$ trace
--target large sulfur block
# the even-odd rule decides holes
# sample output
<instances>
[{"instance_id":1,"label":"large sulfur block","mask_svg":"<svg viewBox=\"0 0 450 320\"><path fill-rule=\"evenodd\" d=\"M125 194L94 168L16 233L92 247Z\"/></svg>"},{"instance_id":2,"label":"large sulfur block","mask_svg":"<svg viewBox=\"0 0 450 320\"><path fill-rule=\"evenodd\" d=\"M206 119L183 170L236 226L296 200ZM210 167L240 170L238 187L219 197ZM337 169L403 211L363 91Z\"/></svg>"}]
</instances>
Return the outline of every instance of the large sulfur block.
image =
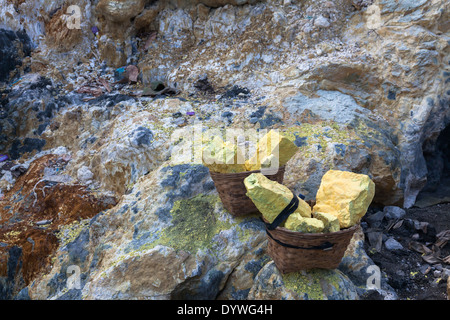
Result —
<instances>
[{"instance_id":1,"label":"large sulfur block","mask_svg":"<svg viewBox=\"0 0 450 320\"><path fill-rule=\"evenodd\" d=\"M256 154L246 161L247 170L250 171L255 170L259 170L263 167L280 167L285 165L298 150L298 147L291 140L274 130L271 130L258 141ZM278 163L275 162L277 158Z\"/></svg>"},{"instance_id":2,"label":"large sulfur block","mask_svg":"<svg viewBox=\"0 0 450 320\"><path fill-rule=\"evenodd\" d=\"M202 157L203 164L208 167L212 171L222 173L237 173L246 171L246 167L245 163L244 158L240 150L235 144L228 142L224 142L220 137L216 136L203 148Z\"/></svg>"},{"instance_id":3,"label":"large sulfur block","mask_svg":"<svg viewBox=\"0 0 450 320\"><path fill-rule=\"evenodd\" d=\"M300 215L299 213L295 212L289 216L285 223L284 227L290 230L305 233L320 233L324 231L324 224L321 220L314 218L306 218Z\"/></svg>"},{"instance_id":4,"label":"large sulfur block","mask_svg":"<svg viewBox=\"0 0 450 320\"><path fill-rule=\"evenodd\" d=\"M313 217L323 222L324 226L323 232L335 232L340 230L340 226L339 219L335 216L331 214L327 213L317 212L313 212Z\"/></svg>"},{"instance_id":5,"label":"large sulfur block","mask_svg":"<svg viewBox=\"0 0 450 320\"><path fill-rule=\"evenodd\" d=\"M269 179L261 173L253 173L243 180L247 191L246 195L250 198L266 220L271 223L291 201L293 196L292 192L285 186L275 181ZM300 216L310 218L311 216L311 209L308 203L299 198L299 204L296 211Z\"/></svg>"},{"instance_id":6,"label":"large sulfur block","mask_svg":"<svg viewBox=\"0 0 450 320\"><path fill-rule=\"evenodd\" d=\"M340 228L348 228L359 222L361 218L365 215L369 206L373 199L375 192L375 185L369 176L345 171L330 170L323 176L316 198L316 203L313 209L314 213L318 212L331 214L339 218Z\"/></svg>"}]
</instances>

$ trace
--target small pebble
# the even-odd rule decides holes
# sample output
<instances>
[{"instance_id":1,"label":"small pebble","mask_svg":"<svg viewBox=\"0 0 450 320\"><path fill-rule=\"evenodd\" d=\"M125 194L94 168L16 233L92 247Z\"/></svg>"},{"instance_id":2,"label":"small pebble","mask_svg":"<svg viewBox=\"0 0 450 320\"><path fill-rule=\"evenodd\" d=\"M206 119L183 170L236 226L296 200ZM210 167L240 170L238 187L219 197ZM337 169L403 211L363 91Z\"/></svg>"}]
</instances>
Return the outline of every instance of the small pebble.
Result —
<instances>
[{"instance_id":1,"label":"small pebble","mask_svg":"<svg viewBox=\"0 0 450 320\"><path fill-rule=\"evenodd\" d=\"M390 239L386 240L385 245L386 249L390 251L398 250L402 250L403 248L403 246L396 240L392 238L388 238Z\"/></svg>"},{"instance_id":2,"label":"small pebble","mask_svg":"<svg viewBox=\"0 0 450 320\"><path fill-rule=\"evenodd\" d=\"M249 121L251 124L254 124L258 122L259 118L255 117L251 117Z\"/></svg>"},{"instance_id":3,"label":"small pebble","mask_svg":"<svg viewBox=\"0 0 450 320\"><path fill-rule=\"evenodd\" d=\"M51 223L51 220L43 220L36 222L36 225L46 225Z\"/></svg>"}]
</instances>

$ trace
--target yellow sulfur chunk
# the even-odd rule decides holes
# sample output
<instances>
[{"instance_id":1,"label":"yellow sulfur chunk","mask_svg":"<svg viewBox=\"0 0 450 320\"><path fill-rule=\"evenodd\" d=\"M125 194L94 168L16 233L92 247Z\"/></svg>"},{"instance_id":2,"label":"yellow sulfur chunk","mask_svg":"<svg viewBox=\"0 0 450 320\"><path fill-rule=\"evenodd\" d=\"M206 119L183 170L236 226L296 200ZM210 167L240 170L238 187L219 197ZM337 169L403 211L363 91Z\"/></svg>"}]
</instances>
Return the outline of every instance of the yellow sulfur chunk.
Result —
<instances>
[{"instance_id":1,"label":"yellow sulfur chunk","mask_svg":"<svg viewBox=\"0 0 450 320\"><path fill-rule=\"evenodd\" d=\"M301 216L300 214L295 212L289 216L285 223L284 227L290 230L305 233L321 233L324 229L324 224L321 220L314 218L306 218Z\"/></svg>"},{"instance_id":2,"label":"yellow sulfur chunk","mask_svg":"<svg viewBox=\"0 0 450 320\"><path fill-rule=\"evenodd\" d=\"M261 164L261 168L274 168L272 167L278 168L278 166L276 160L275 155L272 154L262 159Z\"/></svg>"},{"instance_id":3,"label":"yellow sulfur chunk","mask_svg":"<svg viewBox=\"0 0 450 320\"><path fill-rule=\"evenodd\" d=\"M247 190L246 194L252 201L263 216L271 224L274 220L290 202L293 196L292 192L285 186L269 179L261 173L253 173L244 179L244 184ZM295 213L297 213L303 217L311 217L311 209L308 203L299 198L299 205Z\"/></svg>"},{"instance_id":4,"label":"yellow sulfur chunk","mask_svg":"<svg viewBox=\"0 0 450 320\"><path fill-rule=\"evenodd\" d=\"M369 206L373 199L375 192L375 184L367 175L354 173L345 171L330 170L323 176L316 198L316 203L312 211L332 214L338 218L341 228L348 228L359 222L359 221L365 214Z\"/></svg>"},{"instance_id":5,"label":"yellow sulfur chunk","mask_svg":"<svg viewBox=\"0 0 450 320\"><path fill-rule=\"evenodd\" d=\"M208 167L212 171L222 173L237 173L246 171L244 159L240 150L237 146L229 142L224 142L220 137L216 136L203 148L203 152L202 156L203 164Z\"/></svg>"},{"instance_id":6,"label":"yellow sulfur chunk","mask_svg":"<svg viewBox=\"0 0 450 320\"><path fill-rule=\"evenodd\" d=\"M319 212L313 212L313 217L317 219L322 221L324 224L324 228L323 232L336 232L340 230L340 225L339 221L337 217L331 214Z\"/></svg>"},{"instance_id":7,"label":"yellow sulfur chunk","mask_svg":"<svg viewBox=\"0 0 450 320\"><path fill-rule=\"evenodd\" d=\"M247 170L249 171L261 169L261 164L265 162L265 167L272 165L276 167L280 167L285 165L298 150L298 147L291 140L284 136L280 134L275 130L271 130L258 141L256 154L246 161ZM278 158L278 164L275 162ZM271 155L273 156L268 159Z\"/></svg>"}]
</instances>

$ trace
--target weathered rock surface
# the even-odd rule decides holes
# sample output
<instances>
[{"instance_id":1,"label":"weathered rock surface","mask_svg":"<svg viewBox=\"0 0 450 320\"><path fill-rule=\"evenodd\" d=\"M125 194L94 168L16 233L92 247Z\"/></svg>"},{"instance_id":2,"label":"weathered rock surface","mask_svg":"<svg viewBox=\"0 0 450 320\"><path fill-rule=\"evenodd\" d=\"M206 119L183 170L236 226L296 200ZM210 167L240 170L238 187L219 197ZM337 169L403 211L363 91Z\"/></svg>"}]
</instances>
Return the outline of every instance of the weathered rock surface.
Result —
<instances>
[{"instance_id":1,"label":"weathered rock surface","mask_svg":"<svg viewBox=\"0 0 450 320\"><path fill-rule=\"evenodd\" d=\"M6 82L10 77L10 72L15 70L22 66L22 59L30 55L32 48L32 44L30 39L25 32L15 32L8 30L0 29L0 58L1 56L0 65L0 82Z\"/></svg>"},{"instance_id":2,"label":"weathered rock surface","mask_svg":"<svg viewBox=\"0 0 450 320\"><path fill-rule=\"evenodd\" d=\"M15 183L13 188L7 192L1 202L0 215L0 299L11 299L25 286L29 285L37 275L41 273L52 265L51 260L62 241L73 241L73 233L82 220L91 218L101 211L111 208L116 204L116 200L113 196L95 195L82 185L74 184L68 184L70 177L55 173L63 171L68 159L62 155L49 154L41 157L30 163L26 173L20 176Z\"/></svg>"},{"instance_id":3,"label":"weathered rock surface","mask_svg":"<svg viewBox=\"0 0 450 320\"><path fill-rule=\"evenodd\" d=\"M364 233L360 227L355 233L338 268L341 271L349 278L356 287L356 289L360 298L364 298L373 294L378 296L385 300L396 300L398 297L394 289L387 283L386 276L367 254L364 249Z\"/></svg>"},{"instance_id":4,"label":"weathered rock surface","mask_svg":"<svg viewBox=\"0 0 450 320\"><path fill-rule=\"evenodd\" d=\"M234 219L225 211L214 190L210 187L208 171L202 166L181 165L173 167L164 167L150 174L147 179L137 183L129 194L127 194L114 210L100 214L80 233L89 235L82 240L76 240L78 249L86 252L82 261L74 260L77 256L71 252L70 244L58 252L57 265L46 275L29 288L29 295L33 298L59 298L66 294L63 287L53 289L51 279L63 276L68 265L75 264L80 265L83 282L80 290L69 294L88 299L133 299L137 298L156 299L215 299L225 285L229 276L244 257L250 256L249 266L259 255L256 251L261 252L260 244L266 239L262 222L256 216Z\"/></svg>"},{"instance_id":5,"label":"weathered rock surface","mask_svg":"<svg viewBox=\"0 0 450 320\"><path fill-rule=\"evenodd\" d=\"M343 273L336 269L332 270L318 269L289 273L284 275L280 274L273 261L267 264L260 272L255 279L255 283L249 294L249 299L264 300L354 300L358 299L357 289L354 285Z\"/></svg>"}]
</instances>

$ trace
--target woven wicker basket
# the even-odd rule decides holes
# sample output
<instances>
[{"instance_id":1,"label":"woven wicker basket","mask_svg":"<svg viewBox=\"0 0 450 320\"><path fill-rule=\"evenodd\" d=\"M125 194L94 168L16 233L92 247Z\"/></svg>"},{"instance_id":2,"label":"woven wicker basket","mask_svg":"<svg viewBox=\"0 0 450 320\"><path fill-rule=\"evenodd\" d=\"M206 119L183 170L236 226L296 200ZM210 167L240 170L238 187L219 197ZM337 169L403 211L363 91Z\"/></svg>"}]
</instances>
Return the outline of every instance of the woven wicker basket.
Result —
<instances>
[{"instance_id":1,"label":"woven wicker basket","mask_svg":"<svg viewBox=\"0 0 450 320\"><path fill-rule=\"evenodd\" d=\"M251 174L262 172L258 170L249 171L238 173L219 173L210 171L210 174L224 206L229 213L235 216L240 216L252 213L260 212L258 210L251 200L251 199L246 196L247 191L244 184L244 179ZM276 174L272 175L266 175L266 177L279 183L283 183L285 168L284 166L279 168Z\"/></svg>"},{"instance_id":2,"label":"woven wicker basket","mask_svg":"<svg viewBox=\"0 0 450 320\"><path fill-rule=\"evenodd\" d=\"M267 230L268 238L268 253L281 273L286 273L316 268L329 269L334 269L338 267L353 235L359 226L359 223L351 227L336 232L326 233L307 233L295 232L282 227L278 227L273 230Z\"/></svg>"}]
</instances>

